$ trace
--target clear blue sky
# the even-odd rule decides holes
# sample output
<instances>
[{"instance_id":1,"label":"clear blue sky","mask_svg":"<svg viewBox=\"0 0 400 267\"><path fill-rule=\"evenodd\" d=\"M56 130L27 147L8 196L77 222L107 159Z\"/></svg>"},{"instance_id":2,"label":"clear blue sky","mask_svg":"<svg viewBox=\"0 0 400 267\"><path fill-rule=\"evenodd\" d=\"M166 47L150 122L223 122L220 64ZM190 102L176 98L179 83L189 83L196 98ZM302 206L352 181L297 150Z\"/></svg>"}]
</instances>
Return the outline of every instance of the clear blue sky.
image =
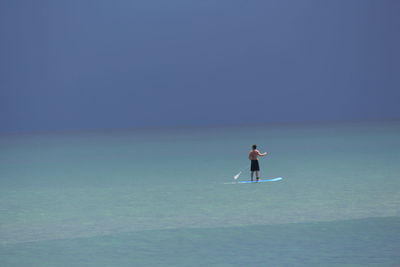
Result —
<instances>
[{"instance_id":1,"label":"clear blue sky","mask_svg":"<svg viewBox=\"0 0 400 267\"><path fill-rule=\"evenodd\" d=\"M399 100L400 96L400 0L338 0L334 1L310 0L241 1L229 0L138 0L64 0L1 0L0 6L0 132L120 128L156 126L209 125L325 120L359 120L400 118Z\"/></svg>"}]
</instances>

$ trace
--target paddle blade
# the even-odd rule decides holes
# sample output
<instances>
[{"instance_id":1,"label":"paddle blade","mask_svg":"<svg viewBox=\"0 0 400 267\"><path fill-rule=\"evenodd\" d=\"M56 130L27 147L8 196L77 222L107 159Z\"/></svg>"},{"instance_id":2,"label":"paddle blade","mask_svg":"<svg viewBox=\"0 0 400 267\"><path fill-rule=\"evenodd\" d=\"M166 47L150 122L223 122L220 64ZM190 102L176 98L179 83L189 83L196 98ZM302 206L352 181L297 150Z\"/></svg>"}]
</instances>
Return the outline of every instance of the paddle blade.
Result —
<instances>
[{"instance_id":1,"label":"paddle blade","mask_svg":"<svg viewBox=\"0 0 400 267\"><path fill-rule=\"evenodd\" d=\"M237 179L238 179L241 174L241 170L239 173L234 176L235 181Z\"/></svg>"}]
</instances>

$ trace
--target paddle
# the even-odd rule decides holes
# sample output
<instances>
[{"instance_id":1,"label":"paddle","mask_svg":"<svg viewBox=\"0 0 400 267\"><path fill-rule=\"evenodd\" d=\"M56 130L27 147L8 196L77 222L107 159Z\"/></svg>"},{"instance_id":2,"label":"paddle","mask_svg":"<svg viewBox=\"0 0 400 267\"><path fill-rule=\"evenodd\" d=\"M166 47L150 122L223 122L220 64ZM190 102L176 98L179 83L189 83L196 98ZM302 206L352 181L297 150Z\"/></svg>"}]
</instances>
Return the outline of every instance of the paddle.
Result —
<instances>
[{"instance_id":1,"label":"paddle","mask_svg":"<svg viewBox=\"0 0 400 267\"><path fill-rule=\"evenodd\" d=\"M247 168L242 169L239 173L234 176L234 179L237 180L243 171L247 170L248 168L249 170L249 167L245 167Z\"/></svg>"}]
</instances>

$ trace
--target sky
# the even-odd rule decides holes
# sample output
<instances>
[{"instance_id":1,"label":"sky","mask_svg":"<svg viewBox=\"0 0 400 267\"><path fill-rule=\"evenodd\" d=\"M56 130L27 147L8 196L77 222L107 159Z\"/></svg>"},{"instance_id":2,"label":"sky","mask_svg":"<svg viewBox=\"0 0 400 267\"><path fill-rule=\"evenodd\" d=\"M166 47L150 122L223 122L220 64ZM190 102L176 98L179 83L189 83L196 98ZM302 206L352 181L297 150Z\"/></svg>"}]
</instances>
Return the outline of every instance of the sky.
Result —
<instances>
[{"instance_id":1,"label":"sky","mask_svg":"<svg viewBox=\"0 0 400 267\"><path fill-rule=\"evenodd\" d=\"M400 79L400 0L340 0L332 1L310 0L240 0L92 0L1 0L0 5L0 132L19 132L178 126L249 124L261 124L281 122L372 120L399 119Z\"/></svg>"}]
</instances>

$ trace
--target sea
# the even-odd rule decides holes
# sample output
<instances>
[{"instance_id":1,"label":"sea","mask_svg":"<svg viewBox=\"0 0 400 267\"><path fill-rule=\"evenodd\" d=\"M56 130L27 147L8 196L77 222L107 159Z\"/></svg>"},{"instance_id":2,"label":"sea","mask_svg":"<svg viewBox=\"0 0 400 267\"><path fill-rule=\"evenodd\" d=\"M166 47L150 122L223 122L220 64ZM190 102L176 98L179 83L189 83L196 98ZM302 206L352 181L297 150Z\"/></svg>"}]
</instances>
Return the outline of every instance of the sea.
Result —
<instances>
[{"instance_id":1,"label":"sea","mask_svg":"<svg viewBox=\"0 0 400 267\"><path fill-rule=\"evenodd\" d=\"M50 266L299 266L400 266L400 121L386 121L289 123L258 125L243 125L56 132L10 133L0 135L0 266ZM260 183L242 184L236 181L250 180L248 153L253 144L268 155L260 159L261 179L283 177L281 181ZM240 178L233 179L241 171Z\"/></svg>"}]
</instances>

